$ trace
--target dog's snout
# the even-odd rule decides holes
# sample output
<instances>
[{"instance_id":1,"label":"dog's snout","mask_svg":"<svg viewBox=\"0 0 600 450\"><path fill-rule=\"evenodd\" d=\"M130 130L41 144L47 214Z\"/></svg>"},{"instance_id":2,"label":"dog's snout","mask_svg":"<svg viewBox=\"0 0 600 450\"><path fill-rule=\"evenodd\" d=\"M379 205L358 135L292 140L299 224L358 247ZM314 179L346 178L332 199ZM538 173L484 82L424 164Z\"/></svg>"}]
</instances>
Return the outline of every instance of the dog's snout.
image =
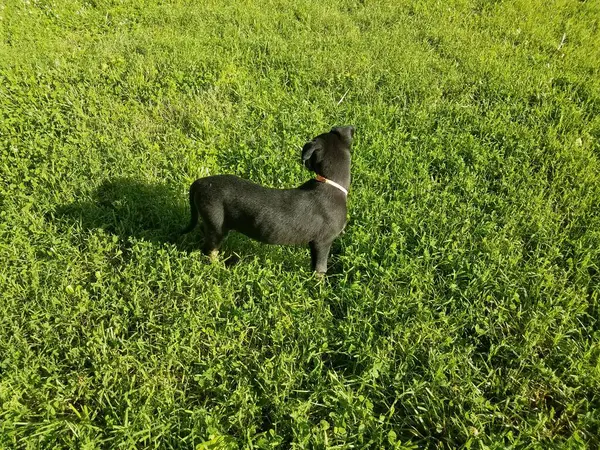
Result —
<instances>
[{"instance_id":1,"label":"dog's snout","mask_svg":"<svg viewBox=\"0 0 600 450\"><path fill-rule=\"evenodd\" d=\"M348 125L346 126L340 126L332 128L331 132L338 135L339 137L343 139L349 144L351 145L354 134L355 129L354 126Z\"/></svg>"}]
</instances>

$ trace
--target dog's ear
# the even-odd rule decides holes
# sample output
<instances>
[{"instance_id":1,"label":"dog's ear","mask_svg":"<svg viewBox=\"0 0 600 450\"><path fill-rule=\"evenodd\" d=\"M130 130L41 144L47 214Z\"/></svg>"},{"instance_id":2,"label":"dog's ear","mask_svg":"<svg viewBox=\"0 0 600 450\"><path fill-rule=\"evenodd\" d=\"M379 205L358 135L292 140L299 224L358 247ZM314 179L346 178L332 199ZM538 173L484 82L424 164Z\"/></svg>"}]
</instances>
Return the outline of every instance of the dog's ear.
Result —
<instances>
[{"instance_id":1,"label":"dog's ear","mask_svg":"<svg viewBox=\"0 0 600 450\"><path fill-rule=\"evenodd\" d=\"M342 140L342 141L348 145L351 145L352 143L354 132L355 130L353 126L340 126L332 128L331 132L339 136Z\"/></svg>"},{"instance_id":2,"label":"dog's ear","mask_svg":"<svg viewBox=\"0 0 600 450\"><path fill-rule=\"evenodd\" d=\"M302 161L304 162L311 158L312 154L318 149L320 148L320 144L316 141L312 141L305 144L302 150Z\"/></svg>"}]
</instances>

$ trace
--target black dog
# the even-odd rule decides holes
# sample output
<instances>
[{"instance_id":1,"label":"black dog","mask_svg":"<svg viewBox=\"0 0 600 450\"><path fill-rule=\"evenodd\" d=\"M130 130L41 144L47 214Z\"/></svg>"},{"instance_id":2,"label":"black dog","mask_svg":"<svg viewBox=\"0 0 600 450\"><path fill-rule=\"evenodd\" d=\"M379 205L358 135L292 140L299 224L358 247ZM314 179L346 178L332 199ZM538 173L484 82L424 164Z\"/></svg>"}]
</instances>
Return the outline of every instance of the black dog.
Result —
<instances>
[{"instance_id":1,"label":"black dog","mask_svg":"<svg viewBox=\"0 0 600 450\"><path fill-rule=\"evenodd\" d=\"M321 275L327 271L327 260L332 242L344 229L347 214L346 199L350 183L351 147L354 131L352 126L334 127L330 132L322 134L305 144L302 150L302 161L306 168L316 173L317 177L294 189L278 189L266 188L232 175L210 176L196 180L190 187L189 198L191 213L191 223L182 233L193 231L201 215L205 233L203 252L214 257L222 241L229 230L235 230L261 242L272 244L310 244L312 269Z\"/></svg>"}]
</instances>

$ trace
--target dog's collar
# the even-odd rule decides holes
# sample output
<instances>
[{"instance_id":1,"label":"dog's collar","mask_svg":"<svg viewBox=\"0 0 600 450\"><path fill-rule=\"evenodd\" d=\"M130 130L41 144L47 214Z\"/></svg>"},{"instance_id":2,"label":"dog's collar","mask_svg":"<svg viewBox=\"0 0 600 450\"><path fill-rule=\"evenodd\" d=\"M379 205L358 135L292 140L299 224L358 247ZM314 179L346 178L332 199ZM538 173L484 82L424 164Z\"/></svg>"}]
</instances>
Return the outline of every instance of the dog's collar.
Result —
<instances>
[{"instance_id":1,"label":"dog's collar","mask_svg":"<svg viewBox=\"0 0 600 450\"><path fill-rule=\"evenodd\" d=\"M324 183L329 184L343 192L347 197L348 193L347 189L342 186L341 185L318 174L316 176L316 180Z\"/></svg>"}]
</instances>

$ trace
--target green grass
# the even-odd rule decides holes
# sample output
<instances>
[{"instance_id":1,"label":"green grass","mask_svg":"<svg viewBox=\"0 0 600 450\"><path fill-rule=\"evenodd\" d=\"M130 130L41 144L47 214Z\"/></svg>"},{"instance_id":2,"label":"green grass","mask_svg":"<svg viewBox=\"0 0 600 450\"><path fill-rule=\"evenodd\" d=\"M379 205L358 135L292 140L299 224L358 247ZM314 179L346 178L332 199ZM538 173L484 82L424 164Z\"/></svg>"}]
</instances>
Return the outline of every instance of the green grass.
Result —
<instances>
[{"instance_id":1,"label":"green grass","mask_svg":"<svg viewBox=\"0 0 600 450\"><path fill-rule=\"evenodd\" d=\"M599 1L287 1L199 2L6 0L0 3L0 448L474 448L597 448L600 444L600 5ZM230 235L223 251L240 259L236 265L208 264L200 252L200 232L173 243L172 234L188 222L187 189L195 177L230 172L268 186L296 186L311 176L297 163L305 140L340 124L356 125L348 232L335 242L330 275L322 284L310 274L308 249L264 246L237 235Z\"/></svg>"}]
</instances>

